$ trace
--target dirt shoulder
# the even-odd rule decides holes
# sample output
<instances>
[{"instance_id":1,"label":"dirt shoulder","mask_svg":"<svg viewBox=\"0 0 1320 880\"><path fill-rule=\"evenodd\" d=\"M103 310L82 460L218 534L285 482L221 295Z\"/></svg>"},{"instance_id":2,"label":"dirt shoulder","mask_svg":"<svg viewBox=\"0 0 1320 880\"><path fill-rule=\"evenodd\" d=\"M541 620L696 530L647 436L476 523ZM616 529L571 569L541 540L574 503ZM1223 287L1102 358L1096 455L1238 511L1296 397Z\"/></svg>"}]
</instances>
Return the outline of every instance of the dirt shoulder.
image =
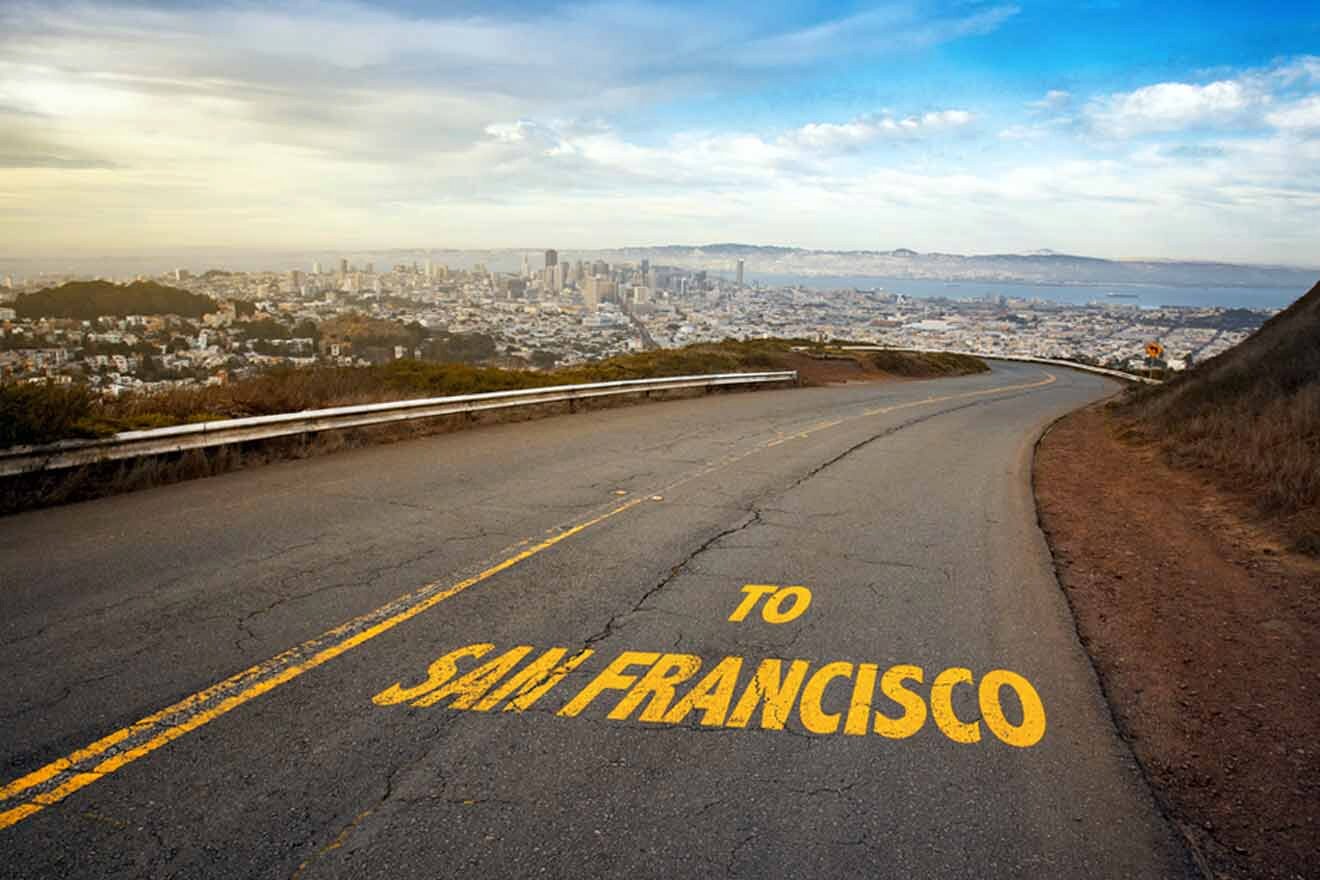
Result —
<instances>
[{"instance_id":1,"label":"dirt shoulder","mask_svg":"<svg viewBox=\"0 0 1320 880\"><path fill-rule=\"evenodd\" d=\"M1245 500L1229 496L1189 473L1169 469L1152 450L1121 442L1103 408L1093 406L1057 422L1041 441L1034 466L1039 513L1082 640L1092 658L1121 732L1128 740L1171 820L1180 827L1211 877L1320 878L1320 616L1320 563L1287 553L1284 541L1253 527Z\"/></svg>"}]
</instances>

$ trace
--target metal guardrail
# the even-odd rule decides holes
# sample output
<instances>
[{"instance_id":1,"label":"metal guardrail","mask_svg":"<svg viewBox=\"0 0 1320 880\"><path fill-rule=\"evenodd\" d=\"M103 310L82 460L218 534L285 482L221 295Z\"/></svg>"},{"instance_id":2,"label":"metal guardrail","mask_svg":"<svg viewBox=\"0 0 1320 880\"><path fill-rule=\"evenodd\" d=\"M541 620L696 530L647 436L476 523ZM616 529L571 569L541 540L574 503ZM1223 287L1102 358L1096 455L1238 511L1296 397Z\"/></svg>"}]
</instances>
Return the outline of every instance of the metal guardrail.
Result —
<instances>
[{"instance_id":1,"label":"metal guardrail","mask_svg":"<svg viewBox=\"0 0 1320 880\"><path fill-rule=\"evenodd\" d=\"M292 435L507 408L583 400L607 396L700 388L708 390L718 387L796 382L796 371L678 376L658 379L627 380L388 402L187 424L159 429L122 432L106 438L62 441L46 445L16 447L0 450L0 476L55 470L97 463Z\"/></svg>"},{"instance_id":2,"label":"metal guardrail","mask_svg":"<svg viewBox=\"0 0 1320 880\"><path fill-rule=\"evenodd\" d=\"M946 353L968 355L984 359L1047 364L1065 367L1120 379L1147 384L1162 384L1161 380L1136 375L1131 373L1088 365L1062 359L1047 358L968 351L959 351L948 349L897 349L927 353ZM841 346L842 350L855 351L872 351L895 350L894 346L879 346L856 345L852 346Z\"/></svg>"},{"instance_id":3,"label":"metal guardrail","mask_svg":"<svg viewBox=\"0 0 1320 880\"><path fill-rule=\"evenodd\" d=\"M991 354L980 354L976 356L983 358L1055 365L1106 376L1123 380L1147 384L1162 384L1162 380L1141 376L1127 372L1105 368L1059 359Z\"/></svg>"}]
</instances>

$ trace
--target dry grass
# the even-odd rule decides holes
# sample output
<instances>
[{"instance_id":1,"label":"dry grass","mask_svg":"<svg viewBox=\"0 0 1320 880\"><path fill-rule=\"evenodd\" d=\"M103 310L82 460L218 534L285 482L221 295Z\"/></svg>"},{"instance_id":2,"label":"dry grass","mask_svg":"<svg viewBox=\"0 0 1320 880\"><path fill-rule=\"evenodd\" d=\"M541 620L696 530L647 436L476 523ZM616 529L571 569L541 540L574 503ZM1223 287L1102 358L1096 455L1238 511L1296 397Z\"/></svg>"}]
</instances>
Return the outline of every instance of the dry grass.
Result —
<instances>
[{"instance_id":1,"label":"dry grass","mask_svg":"<svg viewBox=\"0 0 1320 880\"><path fill-rule=\"evenodd\" d=\"M989 371L990 367L978 358L964 354L919 352L896 350L869 353L868 359L873 367L889 374L912 378L928 378L975 374Z\"/></svg>"},{"instance_id":2,"label":"dry grass","mask_svg":"<svg viewBox=\"0 0 1320 880\"><path fill-rule=\"evenodd\" d=\"M1272 319L1245 342L1162 386L1134 389L1114 409L1134 438L1158 444L1173 465L1201 470L1224 487L1249 494L1260 511L1290 534L1299 549L1320 556L1320 283L1286 311Z\"/></svg>"}]
</instances>

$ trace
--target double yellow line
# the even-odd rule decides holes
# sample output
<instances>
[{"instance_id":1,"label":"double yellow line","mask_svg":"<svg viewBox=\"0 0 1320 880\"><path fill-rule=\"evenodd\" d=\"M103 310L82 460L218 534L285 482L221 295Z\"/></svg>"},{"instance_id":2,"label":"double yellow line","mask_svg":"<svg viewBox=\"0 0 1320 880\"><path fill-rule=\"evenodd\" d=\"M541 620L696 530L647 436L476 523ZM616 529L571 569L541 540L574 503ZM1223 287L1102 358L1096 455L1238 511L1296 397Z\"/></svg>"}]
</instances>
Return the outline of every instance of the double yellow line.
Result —
<instances>
[{"instance_id":1,"label":"double yellow line","mask_svg":"<svg viewBox=\"0 0 1320 880\"><path fill-rule=\"evenodd\" d=\"M18 798L21 802L0 812L0 829L9 827L217 718L384 633L456 595L581 532L642 503L643 498L636 498L565 530L470 577L446 587L435 581L374 611L350 621L125 727L0 788L0 807Z\"/></svg>"}]
</instances>

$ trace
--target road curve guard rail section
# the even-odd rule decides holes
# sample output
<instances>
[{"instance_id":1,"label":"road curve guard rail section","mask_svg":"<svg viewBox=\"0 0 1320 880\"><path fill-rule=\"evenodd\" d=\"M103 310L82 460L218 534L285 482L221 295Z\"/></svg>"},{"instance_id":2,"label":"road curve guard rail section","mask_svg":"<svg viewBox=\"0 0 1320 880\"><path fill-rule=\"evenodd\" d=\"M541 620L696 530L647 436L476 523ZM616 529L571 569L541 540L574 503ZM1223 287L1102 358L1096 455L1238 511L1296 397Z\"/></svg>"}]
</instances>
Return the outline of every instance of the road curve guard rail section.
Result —
<instances>
[{"instance_id":1,"label":"road curve guard rail section","mask_svg":"<svg viewBox=\"0 0 1320 880\"><path fill-rule=\"evenodd\" d=\"M859 346L842 346L843 350L858 351L905 350L927 353L946 353L967 355L989 360L1000 360L1054 365L1111 377L1126 381L1148 384L1162 384L1161 380L1145 377L1122 371L1094 366L1061 359L1048 358L968 351L958 351L947 349L897 349L893 347L857 345Z\"/></svg>"},{"instance_id":2,"label":"road curve guard rail section","mask_svg":"<svg viewBox=\"0 0 1320 880\"><path fill-rule=\"evenodd\" d=\"M0 451L0 476L56 470L109 461L164 454L228 444L330 430L370 426L449 415L554 403L579 401L606 396L692 389L711 390L722 387L797 382L797 371L697 375L592 383L388 402L187 424L157 429L123 432L100 439L62 441L46 445L11 447Z\"/></svg>"}]
</instances>

